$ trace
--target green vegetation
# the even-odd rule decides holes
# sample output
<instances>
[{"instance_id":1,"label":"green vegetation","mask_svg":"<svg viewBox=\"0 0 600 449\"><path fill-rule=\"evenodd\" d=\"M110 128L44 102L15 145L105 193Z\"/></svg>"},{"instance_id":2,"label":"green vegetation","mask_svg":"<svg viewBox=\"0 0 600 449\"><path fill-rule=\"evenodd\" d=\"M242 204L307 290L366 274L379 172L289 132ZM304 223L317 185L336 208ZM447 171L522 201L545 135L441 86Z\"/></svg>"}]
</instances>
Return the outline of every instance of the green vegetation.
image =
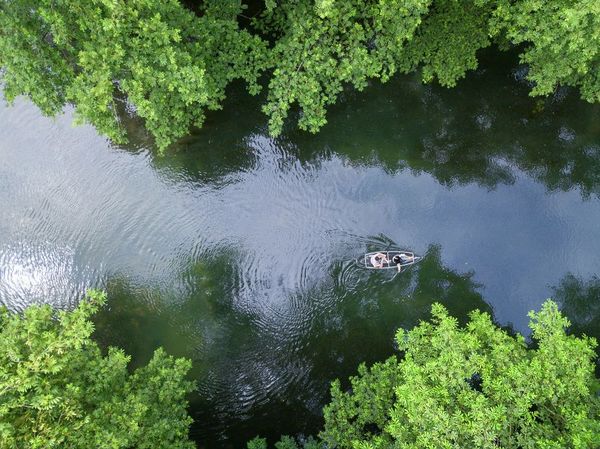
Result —
<instances>
[{"instance_id":1,"label":"green vegetation","mask_svg":"<svg viewBox=\"0 0 600 449\"><path fill-rule=\"evenodd\" d=\"M92 291L73 312L54 312L50 306L30 306L22 316L0 309L0 440L3 449L50 448L124 448L173 449L194 447L187 434L191 418L187 415L185 395L191 391L193 384L184 379L190 367L190 361L169 357L159 348L147 365L130 373L127 366L130 359L120 349L110 348L105 356L91 337L94 325L88 320L105 300L104 294Z\"/></svg>"},{"instance_id":2,"label":"green vegetation","mask_svg":"<svg viewBox=\"0 0 600 449\"><path fill-rule=\"evenodd\" d=\"M560 313L555 303L547 301L539 313L530 313L530 325L535 346L529 350L523 337L513 337L495 326L488 315L477 311L471 313L468 325L462 329L441 305L433 305L431 322L425 322L408 332L400 330L396 337L399 349L405 353L401 361L393 357L368 369L364 365L359 368L359 375L351 379L352 391L343 393L338 380L332 384L332 402L324 409L325 427L320 437L331 446L346 448L378 448L401 447L422 448L595 448L600 440L600 399L597 394L598 382L594 376L595 340L585 337L568 336L565 329L571 324Z\"/></svg>"},{"instance_id":3,"label":"green vegetation","mask_svg":"<svg viewBox=\"0 0 600 449\"><path fill-rule=\"evenodd\" d=\"M292 437L285 435L284 434L279 441L274 444L275 449L322 449L324 446L321 441L317 440L312 437L310 437L304 440L298 441ZM247 449L267 449L268 445L265 438L256 437L247 443Z\"/></svg>"},{"instance_id":4,"label":"green vegetation","mask_svg":"<svg viewBox=\"0 0 600 449\"><path fill-rule=\"evenodd\" d=\"M388 448L437 449L442 448L503 449L542 448L568 449L594 449L600 440L600 385L594 376L595 340L584 336L580 338L567 335L568 320L562 316L554 302L548 300L538 313L530 312L533 346L529 348L522 336L513 337L493 324L488 314L475 311L470 314L470 322L462 329L440 304L433 304L431 322L423 322L410 331L398 330L396 340L403 358L392 357L369 368L361 364L358 376L350 378L351 388L343 393L339 380L334 382L331 389L332 401L324 408L325 426L318 442L312 439L298 442L286 435L274 446L278 449L311 449L322 447L363 449ZM248 445L248 449L265 449L267 441L256 437Z\"/></svg>"},{"instance_id":5,"label":"green vegetation","mask_svg":"<svg viewBox=\"0 0 600 449\"><path fill-rule=\"evenodd\" d=\"M298 440L285 435L275 445L276 449L318 449L324 447L367 449L396 447L405 448L564 448L593 449L600 440L600 385L594 375L595 343L594 338L566 335L570 322L561 315L556 304L548 300L538 313L530 313L533 344L528 345L522 336L512 336L493 324L488 314L475 311L470 314L470 321L464 328L439 304L433 305L431 322L422 322L410 331L399 330L395 338L403 357L393 357L370 367L360 366L358 375L350 379L351 388L345 392L337 379L332 386L332 400L324 409L325 426L318 439L310 438ZM93 291L73 312L55 312L50 306L31 306L21 315L0 310L0 440L3 448L99 447L122 448L194 448L186 433L191 420L187 414L185 397L193 387L184 377L190 366L190 361L168 357L158 349L149 364L130 373L127 366L130 359L121 350L110 348L105 356L91 337L94 328L89 319L106 300L103 293ZM248 443L248 449L265 449L267 441L258 437Z\"/></svg>"},{"instance_id":6,"label":"green vegetation","mask_svg":"<svg viewBox=\"0 0 600 449\"><path fill-rule=\"evenodd\" d=\"M385 0L289 0L242 3L225 0L208 0L194 13L175 0L92 0L81 2L58 0L10 0L0 3L0 67L6 98L10 101L19 95L27 95L49 116L57 113L67 104L74 104L78 121L91 123L101 132L120 143L126 136L119 117L127 111L136 111L161 149L204 121L205 111L219 109L231 80L244 79L253 95L261 89L260 76L268 77L268 94L263 110L269 117L270 132L279 134L292 107L299 106L298 127L314 132L326 123L326 107L336 102L346 84L362 90L370 79L388 80L392 75L420 70L425 83L434 80L450 87L477 65L477 51L494 43L503 48L519 46L522 61L528 64L533 95L550 95L560 84L577 87L586 101L600 102L600 3L594 0Z\"/></svg>"}]
</instances>

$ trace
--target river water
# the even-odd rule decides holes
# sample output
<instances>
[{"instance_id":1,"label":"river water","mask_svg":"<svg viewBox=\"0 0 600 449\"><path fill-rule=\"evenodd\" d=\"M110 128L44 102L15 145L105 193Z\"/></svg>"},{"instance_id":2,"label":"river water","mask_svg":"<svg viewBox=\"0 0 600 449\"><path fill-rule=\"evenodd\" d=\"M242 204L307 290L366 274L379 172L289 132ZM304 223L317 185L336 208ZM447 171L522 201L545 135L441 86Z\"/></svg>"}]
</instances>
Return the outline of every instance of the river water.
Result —
<instances>
[{"instance_id":1,"label":"river water","mask_svg":"<svg viewBox=\"0 0 600 449\"><path fill-rule=\"evenodd\" d=\"M46 302L61 307L73 307L89 286L107 289L110 303L97 318L97 337L102 343L121 346L133 356L133 366L145 363L158 345L173 354L191 358L198 391L191 399L192 435L202 448L237 447L258 433L268 436L316 432L331 380L353 374L361 361L372 363L394 353L393 335L398 327L410 327L427 317L432 303L439 300L464 322L470 309L488 310L499 324L527 334L527 312L553 296L573 322L573 332L600 336L600 199L600 107L582 103L574 92L561 88L548 100L529 99L524 69L511 58L492 55L453 90L421 84L417 77L401 77L385 85L374 84L361 93L346 92L329 114L329 124L316 137L288 128L278 140L268 137L259 99L249 98L233 88L223 111L210 115L207 125L159 156L135 119L124 118L133 140L126 146L113 146L90 127L72 127L72 110L54 120L45 118L25 99L0 109L0 303L19 311L29 304ZM392 246L425 255L423 262L400 274L364 271L354 261L365 252Z\"/></svg>"}]
</instances>

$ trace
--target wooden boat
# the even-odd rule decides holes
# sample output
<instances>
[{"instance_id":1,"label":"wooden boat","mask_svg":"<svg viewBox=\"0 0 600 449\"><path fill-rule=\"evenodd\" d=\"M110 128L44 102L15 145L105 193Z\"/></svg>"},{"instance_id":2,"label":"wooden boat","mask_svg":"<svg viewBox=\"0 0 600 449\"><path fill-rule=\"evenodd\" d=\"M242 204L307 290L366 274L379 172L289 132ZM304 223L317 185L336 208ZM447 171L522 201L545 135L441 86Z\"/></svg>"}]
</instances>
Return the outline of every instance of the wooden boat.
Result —
<instances>
[{"instance_id":1,"label":"wooden boat","mask_svg":"<svg viewBox=\"0 0 600 449\"><path fill-rule=\"evenodd\" d=\"M376 252L370 252L365 254L363 260L364 267L368 269L397 269L398 263L402 267L409 266L414 264L422 259L423 257L415 256L413 252L407 251L380 251Z\"/></svg>"}]
</instances>

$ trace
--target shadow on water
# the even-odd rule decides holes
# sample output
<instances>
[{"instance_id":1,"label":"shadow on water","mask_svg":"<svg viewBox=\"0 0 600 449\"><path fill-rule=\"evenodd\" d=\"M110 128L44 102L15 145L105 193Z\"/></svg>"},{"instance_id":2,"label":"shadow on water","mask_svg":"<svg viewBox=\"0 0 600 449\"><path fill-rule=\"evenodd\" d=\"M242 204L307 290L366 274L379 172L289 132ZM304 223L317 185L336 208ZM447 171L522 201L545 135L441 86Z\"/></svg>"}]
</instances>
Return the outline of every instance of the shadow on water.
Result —
<instances>
[{"instance_id":1,"label":"shadow on water","mask_svg":"<svg viewBox=\"0 0 600 449\"><path fill-rule=\"evenodd\" d=\"M584 196L600 194L600 105L585 104L579 98L576 90L562 88L546 99L528 97L530 88L525 80L526 68L518 65L516 55L490 50L482 53L480 69L471 73L452 90L433 84L424 86L417 75L396 77L387 84L373 83L363 92L347 91L328 113L328 123L316 136L296 130L291 120L288 128L276 144L296 155L300 161L315 161L333 154L358 164L383 166L393 172L406 169L416 173L429 173L439 182L448 187L473 183L492 189L501 184L512 184L519 171L525 172L546 186L549 191L579 189ZM204 127L170 148L168 157L156 157L153 162L159 167L169 167L186 172L192 179L213 180L231 170L244 170L254 163L252 146L244 145L249 135L266 134L266 119L258 116L263 97L251 98L244 94L242 85L234 85L223 110L212 115Z\"/></svg>"},{"instance_id":2,"label":"shadow on water","mask_svg":"<svg viewBox=\"0 0 600 449\"><path fill-rule=\"evenodd\" d=\"M553 293L552 298L558 303L562 313L571 321L570 333L576 335L585 335L595 338L596 342L600 344L600 279L596 274L587 279L587 280L569 273L561 279L557 286L553 287ZM600 346L596 346L596 352L598 356L596 360L596 376L600 378Z\"/></svg>"},{"instance_id":3,"label":"shadow on water","mask_svg":"<svg viewBox=\"0 0 600 449\"><path fill-rule=\"evenodd\" d=\"M313 433L321 426L321 410L327 400L330 380L352 376L360 362L373 363L395 353L393 335L399 327L410 328L429 315L432 302L439 301L464 322L469 311L476 309L492 312L479 293L481 286L474 282L471 273L460 273L443 266L440 247L431 246L421 262L392 279L393 273L367 271L350 262L331 264L322 285L272 305L268 297L251 299L257 303L249 304L244 299L243 275L236 271L235 254L225 254L214 259L192 263L177 282L178 287L165 290L136 286L116 277L107 284L109 304L96 318L96 336L103 344L120 346L133 356L133 367L145 363L156 347L163 346L171 354L193 359L192 377L198 382L198 391L191 399L191 412L195 420L191 434L202 447L242 447L245 441L259 433L273 438L283 431L290 433Z\"/></svg>"},{"instance_id":4,"label":"shadow on water","mask_svg":"<svg viewBox=\"0 0 600 449\"><path fill-rule=\"evenodd\" d=\"M600 278L595 275L586 280L570 273L563 277L557 286L553 287L553 293L552 297L560 306L562 312L568 317L572 324L570 329L575 335L585 334L596 339L600 343Z\"/></svg>"},{"instance_id":5,"label":"shadow on water","mask_svg":"<svg viewBox=\"0 0 600 449\"><path fill-rule=\"evenodd\" d=\"M480 69L470 74L452 90L435 85L423 85L416 76L399 77L385 85L374 83L365 94L349 94L347 100L334 106L329 115L329 124L316 137L292 130L286 136L298 146L302 158L317 157L321 149L327 148L360 164L382 164L392 171L406 169L419 173L429 173L440 183L449 187L459 184L473 183L490 188L514 182L517 168L543 183L549 191L579 189L584 196L600 194L600 105L583 104L576 90L562 88L546 100L528 97L530 87L524 79L526 68L517 65L515 55L489 51L482 54Z\"/></svg>"},{"instance_id":6,"label":"shadow on water","mask_svg":"<svg viewBox=\"0 0 600 449\"><path fill-rule=\"evenodd\" d=\"M264 94L254 97L246 92L245 84L241 82L232 82L228 89L228 96L222 110L209 113L201 129L194 129L190 135L182 138L167 149L164 154L158 154L142 120L124 111L119 116L126 130L129 140L128 144L115 147L126 152L138 152L141 148L152 153L152 165L157 171L166 173L171 180L179 180L183 179L194 182L211 183L218 184L221 178L235 172L243 171L252 167L256 161L252 146L247 145L247 138L255 133L266 134L266 119L260 111L261 104L266 98Z\"/></svg>"},{"instance_id":7,"label":"shadow on water","mask_svg":"<svg viewBox=\"0 0 600 449\"><path fill-rule=\"evenodd\" d=\"M137 285L123 277L112 277L105 285L109 300L108 304L95 316L96 328L96 336L104 346L111 345L123 348L129 353L134 355L132 362L134 367L145 364L149 361L155 349L160 346L164 347L169 354L193 358L194 352L210 342L215 345L221 328L232 327L222 321L232 318L238 324L243 321L240 316L233 314L227 289L236 275L231 265L223 262L224 258L213 258L210 268L205 262L200 261L190 264L173 285L163 288L157 286Z\"/></svg>"}]
</instances>

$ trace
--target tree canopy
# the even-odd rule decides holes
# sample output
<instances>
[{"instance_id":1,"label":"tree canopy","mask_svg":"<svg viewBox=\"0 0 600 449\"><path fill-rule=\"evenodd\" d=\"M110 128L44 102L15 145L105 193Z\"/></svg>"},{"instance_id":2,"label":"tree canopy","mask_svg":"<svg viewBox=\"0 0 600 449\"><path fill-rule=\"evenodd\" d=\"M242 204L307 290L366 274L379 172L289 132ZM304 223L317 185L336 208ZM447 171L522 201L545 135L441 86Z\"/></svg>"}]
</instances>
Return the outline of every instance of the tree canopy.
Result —
<instances>
[{"instance_id":1,"label":"tree canopy","mask_svg":"<svg viewBox=\"0 0 600 449\"><path fill-rule=\"evenodd\" d=\"M332 384L332 402L324 408L325 426L321 436L328 447L367 449L396 447L401 448L557 448L595 448L600 440L600 399L598 395L598 379L594 378L595 340L584 336L579 338L565 333L570 323L560 313L555 303L547 301L538 313L530 313L533 344L530 348L522 336L513 337L493 324L489 315L476 311L471 313L469 323L462 329L440 304L433 305L431 322L423 322L410 331L399 330L395 339L403 354L402 358L393 357L370 368L361 365L358 376L350 379L351 389L344 393L338 380Z\"/></svg>"},{"instance_id":2,"label":"tree canopy","mask_svg":"<svg viewBox=\"0 0 600 449\"><path fill-rule=\"evenodd\" d=\"M105 300L103 293L91 291L87 300L82 301L75 310L56 312L48 306L31 306L21 315L0 310L0 440L2 449L67 448L86 448L191 449L196 446L188 439L188 429L191 419L187 414L185 396L194 386L184 378L191 365L188 360L169 357L161 349L157 350L148 364L130 373L128 369L129 357L117 348L110 348L105 356L91 337L94 328L89 318Z\"/></svg>"},{"instance_id":3,"label":"tree canopy","mask_svg":"<svg viewBox=\"0 0 600 449\"><path fill-rule=\"evenodd\" d=\"M299 107L298 127L315 132L326 123L326 107L335 102L346 85L362 90L370 79L388 80L393 74L420 71L425 82L436 80L444 86L454 86L468 71L477 67L477 51L494 43L503 48L518 46L522 61L528 64L533 95L550 95L560 84L577 87L586 101L600 102L600 3L594 0L355 0L268 0L252 3L253 17L244 15L249 5L241 1L205 0L195 13L175 0L88 0L80 2L61 0L6 0L0 4L0 64L6 99L10 101L19 95L27 95L45 114L54 115L67 104L74 104L78 121L92 123L98 130L118 142L126 138L118 116L128 110L140 115L161 149L204 121L206 111L220 108L228 84L235 79L244 79L253 95L264 85L269 86L263 110L268 116L271 134L279 134L292 107Z\"/></svg>"}]
</instances>

